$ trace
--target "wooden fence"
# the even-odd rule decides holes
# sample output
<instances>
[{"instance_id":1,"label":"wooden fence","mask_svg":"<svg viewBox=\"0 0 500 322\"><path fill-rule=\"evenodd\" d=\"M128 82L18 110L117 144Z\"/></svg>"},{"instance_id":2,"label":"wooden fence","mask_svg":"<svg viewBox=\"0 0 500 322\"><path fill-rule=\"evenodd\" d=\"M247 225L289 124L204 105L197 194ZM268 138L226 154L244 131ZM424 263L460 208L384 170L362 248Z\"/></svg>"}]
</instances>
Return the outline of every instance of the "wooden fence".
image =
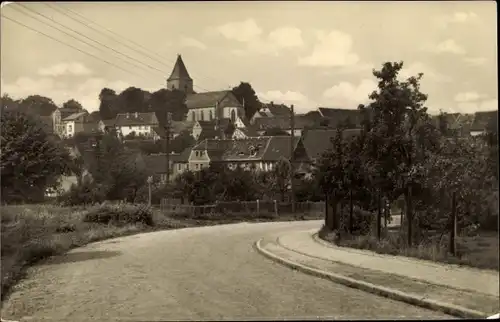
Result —
<instances>
[{"instance_id":1,"label":"wooden fence","mask_svg":"<svg viewBox=\"0 0 500 322\"><path fill-rule=\"evenodd\" d=\"M283 203L275 201L264 201L260 200L252 201L220 201L210 205L200 205L202 206L176 204L166 199L162 199L160 207L163 213L190 213L196 215L200 214L219 213L242 213L271 214L278 215L281 213L292 213L292 207L291 203ZM296 202L295 207L296 213L324 213L325 209L325 202Z\"/></svg>"}]
</instances>

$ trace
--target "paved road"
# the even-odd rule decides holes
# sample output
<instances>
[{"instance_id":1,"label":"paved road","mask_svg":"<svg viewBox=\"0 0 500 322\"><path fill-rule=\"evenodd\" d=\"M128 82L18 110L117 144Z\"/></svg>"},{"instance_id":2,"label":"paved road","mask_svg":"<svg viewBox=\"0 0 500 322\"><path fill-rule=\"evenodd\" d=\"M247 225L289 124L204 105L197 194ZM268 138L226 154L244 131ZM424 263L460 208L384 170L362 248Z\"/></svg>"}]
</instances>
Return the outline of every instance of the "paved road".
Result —
<instances>
[{"instance_id":1,"label":"paved road","mask_svg":"<svg viewBox=\"0 0 500 322\"><path fill-rule=\"evenodd\" d=\"M138 235L92 244L51 260L32 269L28 278L20 284L18 289L3 306L2 317L9 319L31 316L31 320L70 321L97 320L101 321L174 320L270 319L331 318L359 319L368 318L410 318L414 319L443 318L447 316L345 287L286 268L265 258L253 249L253 243L261 237L281 232L319 227L320 221L310 222L243 224L159 232Z\"/></svg>"}]
</instances>

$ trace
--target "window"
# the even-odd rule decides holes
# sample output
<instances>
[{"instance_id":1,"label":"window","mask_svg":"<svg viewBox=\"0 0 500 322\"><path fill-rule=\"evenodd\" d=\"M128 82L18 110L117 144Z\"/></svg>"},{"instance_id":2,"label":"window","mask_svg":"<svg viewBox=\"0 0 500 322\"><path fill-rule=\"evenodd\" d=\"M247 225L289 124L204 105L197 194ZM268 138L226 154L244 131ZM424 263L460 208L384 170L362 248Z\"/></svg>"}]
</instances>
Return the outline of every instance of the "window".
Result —
<instances>
[{"instance_id":1,"label":"window","mask_svg":"<svg viewBox=\"0 0 500 322\"><path fill-rule=\"evenodd\" d=\"M209 112L209 120L213 120L213 112L211 109Z\"/></svg>"},{"instance_id":2,"label":"window","mask_svg":"<svg viewBox=\"0 0 500 322\"><path fill-rule=\"evenodd\" d=\"M195 156L198 157L199 157L199 152L197 151L195 151Z\"/></svg>"},{"instance_id":3,"label":"window","mask_svg":"<svg viewBox=\"0 0 500 322\"><path fill-rule=\"evenodd\" d=\"M196 169L198 170L200 166L200 164L196 164Z\"/></svg>"},{"instance_id":4,"label":"window","mask_svg":"<svg viewBox=\"0 0 500 322\"><path fill-rule=\"evenodd\" d=\"M181 168L181 164L178 164L178 169L180 172Z\"/></svg>"},{"instance_id":5,"label":"window","mask_svg":"<svg viewBox=\"0 0 500 322\"><path fill-rule=\"evenodd\" d=\"M132 126L129 126L129 129L132 129Z\"/></svg>"},{"instance_id":6,"label":"window","mask_svg":"<svg viewBox=\"0 0 500 322\"><path fill-rule=\"evenodd\" d=\"M234 109L232 110L231 111L231 121L234 122L235 122L236 118L236 113Z\"/></svg>"},{"instance_id":7,"label":"window","mask_svg":"<svg viewBox=\"0 0 500 322\"><path fill-rule=\"evenodd\" d=\"M191 113L191 117L192 121L196 121L196 118L195 111L192 111Z\"/></svg>"},{"instance_id":8,"label":"window","mask_svg":"<svg viewBox=\"0 0 500 322\"><path fill-rule=\"evenodd\" d=\"M204 114L202 109L200 112L200 120L203 121L204 119Z\"/></svg>"},{"instance_id":9,"label":"window","mask_svg":"<svg viewBox=\"0 0 500 322\"><path fill-rule=\"evenodd\" d=\"M73 131L72 126L71 124L68 124L68 132L72 132Z\"/></svg>"}]
</instances>

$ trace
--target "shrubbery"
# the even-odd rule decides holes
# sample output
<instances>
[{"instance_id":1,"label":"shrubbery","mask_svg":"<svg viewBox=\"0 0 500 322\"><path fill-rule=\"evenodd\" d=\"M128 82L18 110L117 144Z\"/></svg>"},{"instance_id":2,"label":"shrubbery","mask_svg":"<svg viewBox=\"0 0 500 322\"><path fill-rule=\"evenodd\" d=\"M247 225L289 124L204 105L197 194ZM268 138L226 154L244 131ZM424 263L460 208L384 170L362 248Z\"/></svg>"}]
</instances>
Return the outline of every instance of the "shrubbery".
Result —
<instances>
[{"instance_id":1,"label":"shrubbery","mask_svg":"<svg viewBox=\"0 0 500 322\"><path fill-rule=\"evenodd\" d=\"M104 204L91 210L85 214L83 221L102 224L112 224L118 226L129 224L143 224L149 226L154 226L154 223L152 209L146 205L115 204Z\"/></svg>"}]
</instances>

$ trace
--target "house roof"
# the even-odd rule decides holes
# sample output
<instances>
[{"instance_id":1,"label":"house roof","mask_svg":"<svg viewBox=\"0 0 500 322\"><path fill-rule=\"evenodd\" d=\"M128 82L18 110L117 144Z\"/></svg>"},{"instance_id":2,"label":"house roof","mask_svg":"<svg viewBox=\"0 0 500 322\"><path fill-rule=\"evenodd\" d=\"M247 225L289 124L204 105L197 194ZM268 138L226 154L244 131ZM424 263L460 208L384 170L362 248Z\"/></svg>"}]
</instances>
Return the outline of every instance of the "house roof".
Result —
<instances>
[{"instance_id":1,"label":"house roof","mask_svg":"<svg viewBox=\"0 0 500 322\"><path fill-rule=\"evenodd\" d=\"M193 147L193 151L206 151L212 161L254 161L258 160L265 161L277 161L283 158L290 158L290 137L254 137L238 140L222 140L210 139L204 140ZM300 139L295 136L293 149L295 150ZM251 147L254 147L254 154L252 154Z\"/></svg>"},{"instance_id":2,"label":"house roof","mask_svg":"<svg viewBox=\"0 0 500 322\"><path fill-rule=\"evenodd\" d=\"M331 140L336 136L337 130L335 129L310 129L303 133L302 137L302 141L307 154L309 158L314 159L319 157L326 151L330 148L331 144ZM349 139L353 137L357 136L361 134L361 129L347 129L342 131L343 139Z\"/></svg>"},{"instance_id":3,"label":"house roof","mask_svg":"<svg viewBox=\"0 0 500 322\"><path fill-rule=\"evenodd\" d=\"M195 109L200 108L215 107L216 103L220 102L228 95L232 94L232 91L228 90L218 91L206 92L202 93L188 94L186 98L186 105L188 109Z\"/></svg>"},{"instance_id":4,"label":"house roof","mask_svg":"<svg viewBox=\"0 0 500 322\"><path fill-rule=\"evenodd\" d=\"M269 137L270 139L268 146L265 153L262 158L263 161L277 161L282 158L289 159L291 155L290 148L290 142L291 136L272 136L274 137ZM293 137L294 144L293 149L294 151L300 139L300 138L296 137Z\"/></svg>"},{"instance_id":5,"label":"house roof","mask_svg":"<svg viewBox=\"0 0 500 322\"><path fill-rule=\"evenodd\" d=\"M146 113L121 113L117 114L115 121L116 126L122 126L143 125L154 125L158 124L158 120L154 112L148 112Z\"/></svg>"},{"instance_id":6,"label":"house roof","mask_svg":"<svg viewBox=\"0 0 500 322\"><path fill-rule=\"evenodd\" d=\"M115 121L117 120L113 119L109 119L107 120L101 120L98 122L102 122L103 125L107 127L108 126L115 126Z\"/></svg>"},{"instance_id":7,"label":"house roof","mask_svg":"<svg viewBox=\"0 0 500 322\"><path fill-rule=\"evenodd\" d=\"M276 116L288 116L290 113L290 108L287 106L283 104L273 104L269 103L267 104L263 104L263 107L268 109L269 111L272 115L269 115L264 112L265 113L261 116L271 116L269 117Z\"/></svg>"},{"instance_id":8,"label":"house roof","mask_svg":"<svg viewBox=\"0 0 500 322\"><path fill-rule=\"evenodd\" d=\"M476 112L474 115L473 120L471 126L471 130L474 131L482 131L487 129L489 124L492 122L498 122L498 110L494 110L496 111L490 111Z\"/></svg>"},{"instance_id":9,"label":"house roof","mask_svg":"<svg viewBox=\"0 0 500 322\"><path fill-rule=\"evenodd\" d=\"M84 117L89 114L86 112L77 112L79 113L74 113L70 115L63 119L61 120L64 121L75 121L80 119Z\"/></svg>"},{"instance_id":10,"label":"house roof","mask_svg":"<svg viewBox=\"0 0 500 322\"><path fill-rule=\"evenodd\" d=\"M143 156L147 171L153 174L167 173L167 158L165 154L164 153L162 154L153 154L145 156ZM171 157L177 154L171 154L170 157ZM170 162L173 162L172 158L170 158Z\"/></svg>"},{"instance_id":11,"label":"house roof","mask_svg":"<svg viewBox=\"0 0 500 322\"><path fill-rule=\"evenodd\" d=\"M290 116L276 116L274 117L267 117L259 118L255 119L253 126L254 126L256 130L265 130L273 128L278 128L284 130L288 130L291 128L290 123ZM294 124L295 129L302 129L306 127L315 125L313 120L303 115L295 115Z\"/></svg>"},{"instance_id":12,"label":"house roof","mask_svg":"<svg viewBox=\"0 0 500 322\"><path fill-rule=\"evenodd\" d=\"M59 108L59 109L61 116L61 121L72 114L77 113L81 111L81 109L76 107L61 107L63 108Z\"/></svg>"},{"instance_id":13,"label":"house roof","mask_svg":"<svg viewBox=\"0 0 500 322\"><path fill-rule=\"evenodd\" d=\"M171 80L186 79L192 80L192 78L190 77L186 67L181 57L182 56L178 54L176 62L173 68L172 72L170 76L167 80Z\"/></svg>"},{"instance_id":14,"label":"house roof","mask_svg":"<svg viewBox=\"0 0 500 322\"><path fill-rule=\"evenodd\" d=\"M320 114L324 117L329 119L334 122L334 125L338 125L342 122L348 119L355 125L358 126L362 123L362 114L360 110L354 109L345 109L333 108L319 107L318 110Z\"/></svg>"},{"instance_id":15,"label":"house roof","mask_svg":"<svg viewBox=\"0 0 500 322\"><path fill-rule=\"evenodd\" d=\"M191 147L188 147L180 153L176 159L174 159L174 163L187 163L189 159L190 154L192 149Z\"/></svg>"},{"instance_id":16,"label":"house roof","mask_svg":"<svg viewBox=\"0 0 500 322\"><path fill-rule=\"evenodd\" d=\"M245 128L239 128L234 130L237 131L241 131L245 136L250 137L255 137L259 136L256 130L252 127L247 127Z\"/></svg>"}]
</instances>

